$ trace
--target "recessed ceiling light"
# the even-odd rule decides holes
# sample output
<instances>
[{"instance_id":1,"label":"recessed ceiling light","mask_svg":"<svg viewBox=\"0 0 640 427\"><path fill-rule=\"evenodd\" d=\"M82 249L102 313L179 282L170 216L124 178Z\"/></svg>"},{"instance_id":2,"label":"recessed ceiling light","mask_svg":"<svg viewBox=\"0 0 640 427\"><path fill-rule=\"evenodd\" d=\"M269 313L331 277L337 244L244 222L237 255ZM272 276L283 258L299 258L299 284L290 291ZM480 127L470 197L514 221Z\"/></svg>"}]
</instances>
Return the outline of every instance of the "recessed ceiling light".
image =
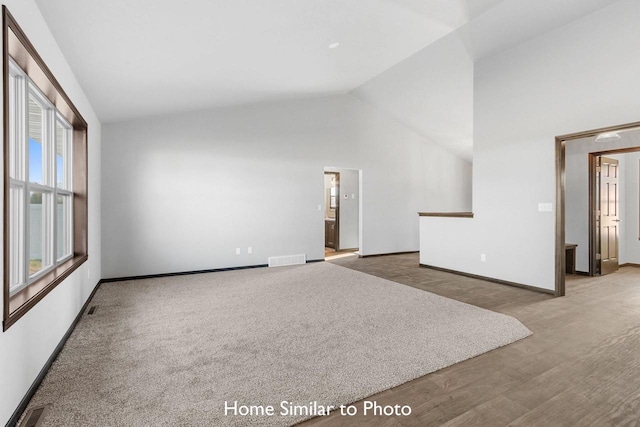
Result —
<instances>
[{"instance_id":1,"label":"recessed ceiling light","mask_svg":"<svg viewBox=\"0 0 640 427\"><path fill-rule=\"evenodd\" d=\"M599 134L596 138L594 142L608 142L615 141L621 139L621 136L616 132L607 132Z\"/></svg>"},{"instance_id":2,"label":"recessed ceiling light","mask_svg":"<svg viewBox=\"0 0 640 427\"><path fill-rule=\"evenodd\" d=\"M334 49L338 47L341 44L338 42L333 42L328 45L328 46L330 49Z\"/></svg>"}]
</instances>

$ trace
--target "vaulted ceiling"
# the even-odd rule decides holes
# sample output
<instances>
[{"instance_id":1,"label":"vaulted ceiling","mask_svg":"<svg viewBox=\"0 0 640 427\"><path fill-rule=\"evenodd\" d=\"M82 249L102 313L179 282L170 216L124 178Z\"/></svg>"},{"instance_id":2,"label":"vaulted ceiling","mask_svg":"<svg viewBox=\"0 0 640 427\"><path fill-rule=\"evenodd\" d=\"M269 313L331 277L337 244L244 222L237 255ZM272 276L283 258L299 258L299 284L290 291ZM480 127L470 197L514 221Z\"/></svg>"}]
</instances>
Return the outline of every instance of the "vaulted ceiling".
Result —
<instances>
[{"instance_id":1,"label":"vaulted ceiling","mask_svg":"<svg viewBox=\"0 0 640 427\"><path fill-rule=\"evenodd\" d=\"M349 92L454 31L459 31L472 58L476 60L559 26L616 0L328 0L181 0L121 0L99 1L75 0L36 0L52 32L101 120L105 123L174 112L329 95ZM332 49L328 45L338 42L339 46Z\"/></svg>"}]
</instances>

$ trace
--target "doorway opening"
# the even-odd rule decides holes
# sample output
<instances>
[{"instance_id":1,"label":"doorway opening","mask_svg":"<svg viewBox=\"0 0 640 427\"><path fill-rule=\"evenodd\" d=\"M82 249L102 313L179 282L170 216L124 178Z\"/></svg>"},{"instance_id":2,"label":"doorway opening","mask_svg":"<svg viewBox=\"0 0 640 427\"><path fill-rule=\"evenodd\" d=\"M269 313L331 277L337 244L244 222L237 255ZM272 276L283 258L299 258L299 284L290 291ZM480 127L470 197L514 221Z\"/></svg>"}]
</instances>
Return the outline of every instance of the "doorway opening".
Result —
<instances>
[{"instance_id":1,"label":"doorway opening","mask_svg":"<svg viewBox=\"0 0 640 427\"><path fill-rule=\"evenodd\" d=\"M623 265L636 265L628 260L638 258L640 264L640 183L640 122L627 124L556 137L556 193L555 296L565 296L565 282L567 273L576 273L591 276L601 275L616 271L621 261ZM634 241L630 251L620 251L621 229L626 242Z\"/></svg>"},{"instance_id":2,"label":"doorway opening","mask_svg":"<svg viewBox=\"0 0 640 427\"><path fill-rule=\"evenodd\" d=\"M589 269L588 274L592 276L609 274L617 271L620 266L640 264L640 249L636 243L640 237L640 198L639 178L640 174L640 146L589 153L589 240ZM628 134L623 136L630 142L636 137L640 140L640 131L638 135Z\"/></svg>"},{"instance_id":3,"label":"doorway opening","mask_svg":"<svg viewBox=\"0 0 640 427\"><path fill-rule=\"evenodd\" d=\"M360 248L360 218L360 170L326 167L324 171L324 205L325 259L332 259L340 257L357 255Z\"/></svg>"},{"instance_id":4,"label":"doorway opening","mask_svg":"<svg viewBox=\"0 0 640 427\"><path fill-rule=\"evenodd\" d=\"M339 247L340 201L339 197L340 191L340 172L324 172L325 208L325 257L332 252L339 252Z\"/></svg>"}]
</instances>

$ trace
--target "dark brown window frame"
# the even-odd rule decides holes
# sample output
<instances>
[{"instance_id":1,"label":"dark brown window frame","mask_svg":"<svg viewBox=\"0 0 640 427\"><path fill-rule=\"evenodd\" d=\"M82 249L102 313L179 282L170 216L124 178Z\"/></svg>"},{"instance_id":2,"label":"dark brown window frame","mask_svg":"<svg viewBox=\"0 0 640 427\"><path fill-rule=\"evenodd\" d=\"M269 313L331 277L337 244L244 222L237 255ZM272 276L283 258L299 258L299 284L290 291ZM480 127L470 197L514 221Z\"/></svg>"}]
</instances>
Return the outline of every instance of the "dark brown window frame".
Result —
<instances>
[{"instance_id":1,"label":"dark brown window frame","mask_svg":"<svg viewBox=\"0 0 640 427\"><path fill-rule=\"evenodd\" d=\"M3 30L3 147L4 172L3 201L4 205L3 220L4 245L3 260L3 331L5 331L32 308L52 290L88 259L88 211L87 207L88 193L88 180L87 123L62 88L4 4L2 8ZM73 245L74 253L72 258L56 267L36 281L14 295L10 296L9 246L10 220L9 192L10 188L9 169L9 61L10 57L24 70L29 77L73 127L72 137L73 163Z\"/></svg>"}]
</instances>

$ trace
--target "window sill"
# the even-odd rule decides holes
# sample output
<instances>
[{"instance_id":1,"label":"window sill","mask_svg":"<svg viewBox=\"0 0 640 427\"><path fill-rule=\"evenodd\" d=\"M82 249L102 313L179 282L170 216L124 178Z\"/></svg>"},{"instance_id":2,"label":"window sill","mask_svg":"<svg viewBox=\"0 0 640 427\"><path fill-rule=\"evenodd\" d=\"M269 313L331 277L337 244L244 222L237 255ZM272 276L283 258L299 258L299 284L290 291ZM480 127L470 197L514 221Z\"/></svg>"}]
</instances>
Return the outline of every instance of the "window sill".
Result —
<instances>
[{"instance_id":1,"label":"window sill","mask_svg":"<svg viewBox=\"0 0 640 427\"><path fill-rule=\"evenodd\" d=\"M5 303L8 305L8 314L3 323L3 331L5 331L25 314L36 304L41 300L52 290L78 268L88 259L88 255L77 255L56 267L41 277L36 281L9 298Z\"/></svg>"}]
</instances>

